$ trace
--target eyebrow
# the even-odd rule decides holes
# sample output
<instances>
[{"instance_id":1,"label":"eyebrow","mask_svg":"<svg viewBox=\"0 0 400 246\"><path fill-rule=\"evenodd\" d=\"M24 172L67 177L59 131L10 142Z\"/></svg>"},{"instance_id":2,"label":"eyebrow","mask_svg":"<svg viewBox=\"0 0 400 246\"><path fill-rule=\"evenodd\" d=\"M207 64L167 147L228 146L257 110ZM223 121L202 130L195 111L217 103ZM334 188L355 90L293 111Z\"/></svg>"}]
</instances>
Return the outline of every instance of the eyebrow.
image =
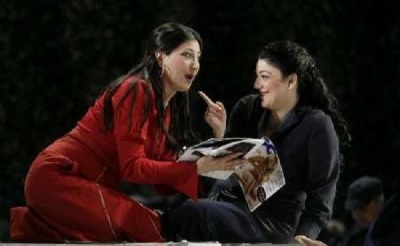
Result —
<instances>
[{"instance_id":1,"label":"eyebrow","mask_svg":"<svg viewBox=\"0 0 400 246\"><path fill-rule=\"evenodd\" d=\"M266 70L262 70L258 72L259 73L263 73L264 72L270 74L268 75L272 75L272 73ZM256 73L257 74L257 70Z\"/></svg>"},{"instance_id":2,"label":"eyebrow","mask_svg":"<svg viewBox=\"0 0 400 246\"><path fill-rule=\"evenodd\" d=\"M195 51L191 48L187 48L183 51L192 51L190 52L195 53ZM199 50L198 55L201 55L201 53Z\"/></svg>"}]
</instances>

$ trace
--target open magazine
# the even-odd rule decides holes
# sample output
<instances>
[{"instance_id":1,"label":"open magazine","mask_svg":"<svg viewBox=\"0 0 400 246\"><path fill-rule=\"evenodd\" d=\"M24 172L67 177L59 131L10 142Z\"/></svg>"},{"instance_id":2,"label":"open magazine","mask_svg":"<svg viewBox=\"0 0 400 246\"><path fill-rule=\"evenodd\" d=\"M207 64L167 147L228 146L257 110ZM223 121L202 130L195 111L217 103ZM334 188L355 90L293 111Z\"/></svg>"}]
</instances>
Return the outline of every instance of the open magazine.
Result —
<instances>
[{"instance_id":1,"label":"open magazine","mask_svg":"<svg viewBox=\"0 0 400 246\"><path fill-rule=\"evenodd\" d=\"M260 139L246 138L212 138L187 148L177 161L195 161L205 155L211 155L217 158L226 155L227 153L240 152L244 154L245 162L232 171L215 171L204 174L202 175L217 179L226 179L233 174L237 179L244 193L250 211L254 211L261 203L267 199L285 184L285 179L277 152L275 147L270 139L265 137Z\"/></svg>"}]
</instances>

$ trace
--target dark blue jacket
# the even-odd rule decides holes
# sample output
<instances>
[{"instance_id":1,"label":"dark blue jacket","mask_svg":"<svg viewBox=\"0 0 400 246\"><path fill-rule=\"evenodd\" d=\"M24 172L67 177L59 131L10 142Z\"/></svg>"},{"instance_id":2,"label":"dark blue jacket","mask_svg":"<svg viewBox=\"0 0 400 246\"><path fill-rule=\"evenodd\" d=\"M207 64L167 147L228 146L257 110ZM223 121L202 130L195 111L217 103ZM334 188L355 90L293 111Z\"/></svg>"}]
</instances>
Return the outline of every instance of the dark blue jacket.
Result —
<instances>
[{"instance_id":1,"label":"dark blue jacket","mask_svg":"<svg viewBox=\"0 0 400 246\"><path fill-rule=\"evenodd\" d=\"M300 234L315 238L331 217L337 182L339 176L340 158L338 139L331 118L321 110L308 107L296 106L288 115L277 130L270 137L277 150L281 163L286 181L286 185L266 201L252 213L258 218L265 230L281 236L285 238ZM250 137L257 138L265 135L268 119L270 111L263 109L258 95L248 95L239 100L232 109L227 130L226 137Z\"/></svg>"}]
</instances>

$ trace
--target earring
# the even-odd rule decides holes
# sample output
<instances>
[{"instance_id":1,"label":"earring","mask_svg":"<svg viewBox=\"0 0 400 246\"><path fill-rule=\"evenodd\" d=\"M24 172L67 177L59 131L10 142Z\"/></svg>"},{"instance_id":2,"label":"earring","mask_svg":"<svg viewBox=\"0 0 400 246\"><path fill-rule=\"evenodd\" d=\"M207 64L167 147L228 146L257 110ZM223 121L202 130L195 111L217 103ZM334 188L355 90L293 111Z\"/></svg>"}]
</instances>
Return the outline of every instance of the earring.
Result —
<instances>
[{"instance_id":1,"label":"earring","mask_svg":"<svg viewBox=\"0 0 400 246\"><path fill-rule=\"evenodd\" d=\"M164 65L160 65L161 69L160 77L162 77L165 71L165 66Z\"/></svg>"}]
</instances>

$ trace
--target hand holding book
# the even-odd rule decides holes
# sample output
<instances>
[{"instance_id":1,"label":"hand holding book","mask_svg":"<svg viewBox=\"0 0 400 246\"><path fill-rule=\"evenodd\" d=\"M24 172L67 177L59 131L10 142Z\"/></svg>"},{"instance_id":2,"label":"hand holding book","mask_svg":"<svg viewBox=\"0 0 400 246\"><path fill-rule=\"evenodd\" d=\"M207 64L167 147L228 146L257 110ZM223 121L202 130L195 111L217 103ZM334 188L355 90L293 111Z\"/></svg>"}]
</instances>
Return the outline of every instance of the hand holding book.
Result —
<instances>
[{"instance_id":1,"label":"hand holding book","mask_svg":"<svg viewBox=\"0 0 400 246\"><path fill-rule=\"evenodd\" d=\"M218 179L226 179L233 174L241 186L250 210L254 211L261 203L267 199L285 184L285 180L279 158L275 147L270 139L266 138L257 139L247 138L212 138L190 147L180 156L179 161L187 161L196 162L198 166L199 174Z\"/></svg>"},{"instance_id":2,"label":"hand holding book","mask_svg":"<svg viewBox=\"0 0 400 246\"><path fill-rule=\"evenodd\" d=\"M198 174L202 175L210 172L217 171L233 171L239 165L245 162L245 159L243 158L243 154L239 152L234 152L236 153L228 153L222 156L216 156L206 155L202 157L199 158L196 162L198 170Z\"/></svg>"}]
</instances>

